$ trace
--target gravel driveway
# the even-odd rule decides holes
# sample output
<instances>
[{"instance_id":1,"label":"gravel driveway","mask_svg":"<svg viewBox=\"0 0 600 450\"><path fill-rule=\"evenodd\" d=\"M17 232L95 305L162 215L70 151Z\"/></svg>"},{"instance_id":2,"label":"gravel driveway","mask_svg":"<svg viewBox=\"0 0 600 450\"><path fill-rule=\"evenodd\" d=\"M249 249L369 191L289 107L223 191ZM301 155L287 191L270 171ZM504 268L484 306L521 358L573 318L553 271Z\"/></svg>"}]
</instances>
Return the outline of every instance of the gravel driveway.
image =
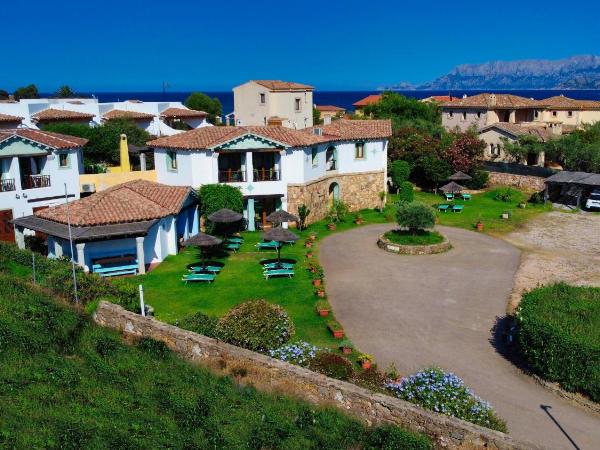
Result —
<instances>
[{"instance_id":1,"label":"gravel driveway","mask_svg":"<svg viewBox=\"0 0 600 450\"><path fill-rule=\"evenodd\" d=\"M423 256L402 256L384 252L376 246L377 237L391 227L387 224L362 227L326 238L321 245L320 258L325 270L329 298L338 319L343 325L348 335L360 349L373 355L383 369L391 362L405 375L427 366L438 365L459 375L480 396L491 403L501 417L507 421L510 434L517 438L530 441L554 449L571 449L575 448L540 406L551 405L550 413L580 449L600 449L600 418L547 391L498 353L493 343L493 330L496 319L504 316L507 302L513 286L513 278L520 262L520 251L506 242L485 235L456 228L438 227L452 242L454 248L446 254Z\"/></svg>"}]
</instances>

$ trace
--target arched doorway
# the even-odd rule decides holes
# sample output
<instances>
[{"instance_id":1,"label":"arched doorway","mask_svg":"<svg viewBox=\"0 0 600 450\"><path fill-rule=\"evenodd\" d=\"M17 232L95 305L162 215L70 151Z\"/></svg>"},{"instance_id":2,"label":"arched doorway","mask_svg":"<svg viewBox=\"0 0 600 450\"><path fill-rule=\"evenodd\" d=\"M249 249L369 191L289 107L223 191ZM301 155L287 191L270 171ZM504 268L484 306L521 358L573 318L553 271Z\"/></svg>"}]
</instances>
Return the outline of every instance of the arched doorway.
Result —
<instances>
[{"instance_id":1,"label":"arched doorway","mask_svg":"<svg viewBox=\"0 0 600 450\"><path fill-rule=\"evenodd\" d=\"M331 146L327 148L326 153L326 170L328 171L333 170L337 170L337 154L335 146Z\"/></svg>"},{"instance_id":2,"label":"arched doorway","mask_svg":"<svg viewBox=\"0 0 600 450\"><path fill-rule=\"evenodd\" d=\"M329 204L332 205L340 199L340 190L338 182L334 182L330 184L329 189Z\"/></svg>"}]
</instances>

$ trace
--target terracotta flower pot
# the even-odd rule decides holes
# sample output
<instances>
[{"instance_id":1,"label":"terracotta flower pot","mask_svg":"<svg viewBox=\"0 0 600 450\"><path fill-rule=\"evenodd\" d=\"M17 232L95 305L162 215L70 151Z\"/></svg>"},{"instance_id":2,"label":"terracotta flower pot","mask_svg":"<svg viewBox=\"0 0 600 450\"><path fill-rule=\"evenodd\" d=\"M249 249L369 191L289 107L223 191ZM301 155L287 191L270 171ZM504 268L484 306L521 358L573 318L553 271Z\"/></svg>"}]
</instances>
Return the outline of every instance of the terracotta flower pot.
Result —
<instances>
[{"instance_id":1,"label":"terracotta flower pot","mask_svg":"<svg viewBox=\"0 0 600 450\"><path fill-rule=\"evenodd\" d=\"M322 282L321 283L321 279L315 279L312 281L313 285L313 286L317 287L321 286Z\"/></svg>"},{"instance_id":2,"label":"terracotta flower pot","mask_svg":"<svg viewBox=\"0 0 600 450\"><path fill-rule=\"evenodd\" d=\"M305 245L306 248L311 248L312 246L312 242L306 242Z\"/></svg>"},{"instance_id":3,"label":"terracotta flower pot","mask_svg":"<svg viewBox=\"0 0 600 450\"><path fill-rule=\"evenodd\" d=\"M342 350L343 354L347 355L352 353L352 348L348 347L343 347Z\"/></svg>"},{"instance_id":4,"label":"terracotta flower pot","mask_svg":"<svg viewBox=\"0 0 600 450\"><path fill-rule=\"evenodd\" d=\"M317 296L321 298L324 298L326 295L325 291L321 290L317 291Z\"/></svg>"},{"instance_id":5,"label":"terracotta flower pot","mask_svg":"<svg viewBox=\"0 0 600 450\"><path fill-rule=\"evenodd\" d=\"M363 360L365 361L362 361L361 365L363 369L369 369L371 366L372 362L368 360Z\"/></svg>"},{"instance_id":6,"label":"terracotta flower pot","mask_svg":"<svg viewBox=\"0 0 600 450\"><path fill-rule=\"evenodd\" d=\"M329 313L329 310L327 309L321 309L318 311L320 316L323 317L327 317Z\"/></svg>"},{"instance_id":7,"label":"terracotta flower pot","mask_svg":"<svg viewBox=\"0 0 600 450\"><path fill-rule=\"evenodd\" d=\"M476 225L477 232L478 231L483 231L484 227L483 223L479 222Z\"/></svg>"},{"instance_id":8,"label":"terracotta flower pot","mask_svg":"<svg viewBox=\"0 0 600 450\"><path fill-rule=\"evenodd\" d=\"M311 235L310 234L309 239L314 242L316 239L316 235Z\"/></svg>"},{"instance_id":9,"label":"terracotta flower pot","mask_svg":"<svg viewBox=\"0 0 600 450\"><path fill-rule=\"evenodd\" d=\"M333 337L336 339L340 339L344 337L344 331L342 330L334 330L336 331L332 331Z\"/></svg>"},{"instance_id":10,"label":"terracotta flower pot","mask_svg":"<svg viewBox=\"0 0 600 450\"><path fill-rule=\"evenodd\" d=\"M306 257L309 259L312 259L313 255L312 253L307 253Z\"/></svg>"},{"instance_id":11,"label":"terracotta flower pot","mask_svg":"<svg viewBox=\"0 0 600 450\"><path fill-rule=\"evenodd\" d=\"M328 230L333 231L336 229L336 224L332 223L331 223L327 225Z\"/></svg>"},{"instance_id":12,"label":"terracotta flower pot","mask_svg":"<svg viewBox=\"0 0 600 450\"><path fill-rule=\"evenodd\" d=\"M355 224L360 225L362 224L362 220L361 219L357 219L356 221L355 219Z\"/></svg>"}]
</instances>

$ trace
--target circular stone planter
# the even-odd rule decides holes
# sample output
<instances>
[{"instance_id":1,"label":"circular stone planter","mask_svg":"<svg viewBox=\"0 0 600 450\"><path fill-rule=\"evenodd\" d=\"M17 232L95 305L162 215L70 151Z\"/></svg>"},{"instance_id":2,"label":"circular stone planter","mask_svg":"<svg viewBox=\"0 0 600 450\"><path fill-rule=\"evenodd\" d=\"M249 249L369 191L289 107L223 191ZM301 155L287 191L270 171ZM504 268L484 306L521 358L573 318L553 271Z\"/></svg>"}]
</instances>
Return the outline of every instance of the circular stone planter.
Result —
<instances>
[{"instance_id":1,"label":"circular stone planter","mask_svg":"<svg viewBox=\"0 0 600 450\"><path fill-rule=\"evenodd\" d=\"M452 248L450 241L444 236L444 240L440 243L429 245L405 245L394 243L385 238L382 234L378 239L377 243L378 247L388 252L407 255L421 255L436 254L446 252Z\"/></svg>"}]
</instances>

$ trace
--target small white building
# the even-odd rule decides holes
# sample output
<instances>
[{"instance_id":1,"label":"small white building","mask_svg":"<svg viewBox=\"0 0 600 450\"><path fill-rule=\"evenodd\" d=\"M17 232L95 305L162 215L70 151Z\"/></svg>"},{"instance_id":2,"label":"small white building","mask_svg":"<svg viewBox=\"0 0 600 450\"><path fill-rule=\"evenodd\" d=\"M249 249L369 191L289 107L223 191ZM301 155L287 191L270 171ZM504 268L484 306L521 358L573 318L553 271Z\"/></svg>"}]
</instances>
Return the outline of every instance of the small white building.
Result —
<instances>
[{"instance_id":1,"label":"small white building","mask_svg":"<svg viewBox=\"0 0 600 450\"><path fill-rule=\"evenodd\" d=\"M171 185L199 187L211 183L226 183L239 188L244 196L245 217L250 230L267 225L266 216L280 207L296 214L301 203L311 208L310 222L323 218L334 200L344 200L353 210L377 207L380 203L379 193L386 190L387 144L392 133L390 120L347 120L341 119L327 125L300 130L295 130L279 126L250 126L201 128L174 136L159 138L147 144L155 151L155 166L158 182Z\"/></svg>"},{"instance_id":2,"label":"small white building","mask_svg":"<svg viewBox=\"0 0 600 450\"><path fill-rule=\"evenodd\" d=\"M13 220L18 236L22 236L27 229L48 235L48 257L53 258L74 255L76 263L85 270L107 275L118 275L128 273L144 273L149 266L160 263L166 257L177 253L179 239L185 239L198 232L199 224L196 198L191 188L165 185L145 180L135 180L112 187L84 198L36 212L31 215ZM71 225L71 234L74 244L72 253L69 238L69 220ZM18 237L17 242L22 248L23 240Z\"/></svg>"},{"instance_id":3,"label":"small white building","mask_svg":"<svg viewBox=\"0 0 600 450\"><path fill-rule=\"evenodd\" d=\"M295 129L303 129L313 126L313 87L305 84L275 80L252 80L233 88L234 98L234 108L235 124L239 126L263 126L272 125Z\"/></svg>"},{"instance_id":4,"label":"small white building","mask_svg":"<svg viewBox=\"0 0 600 450\"><path fill-rule=\"evenodd\" d=\"M79 199L79 174L83 169L82 147L87 143L86 139L54 133L21 128L23 129L0 130L0 240L15 242L15 237L12 219L30 215L34 212L65 201L65 194L71 199Z\"/></svg>"}]
</instances>

